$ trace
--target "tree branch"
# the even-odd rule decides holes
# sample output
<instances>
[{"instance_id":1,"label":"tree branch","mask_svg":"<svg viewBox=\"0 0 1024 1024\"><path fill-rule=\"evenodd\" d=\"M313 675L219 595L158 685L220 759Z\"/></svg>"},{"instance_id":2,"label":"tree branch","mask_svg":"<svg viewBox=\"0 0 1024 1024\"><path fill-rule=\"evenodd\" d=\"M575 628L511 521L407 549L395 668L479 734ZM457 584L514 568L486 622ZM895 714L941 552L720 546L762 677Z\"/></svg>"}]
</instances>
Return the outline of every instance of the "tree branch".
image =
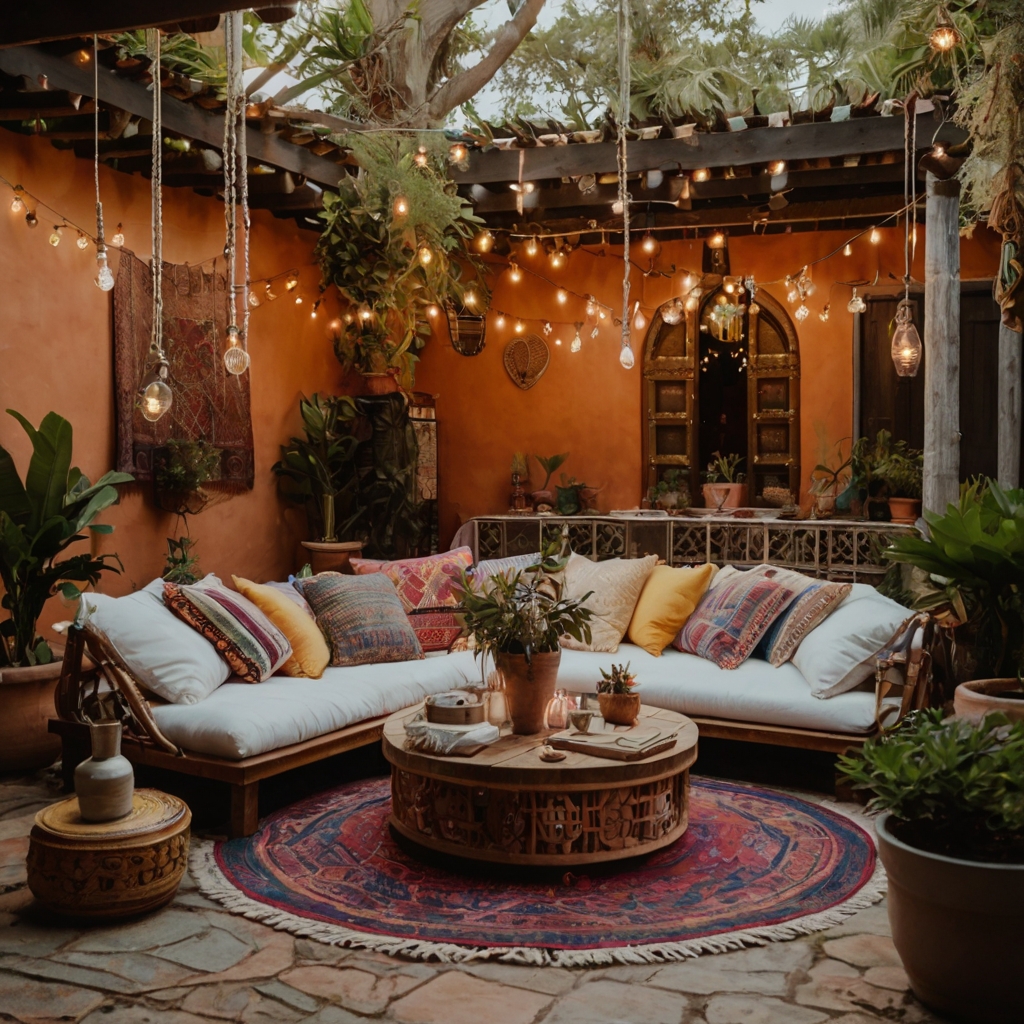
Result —
<instances>
[{"instance_id":1,"label":"tree branch","mask_svg":"<svg viewBox=\"0 0 1024 1024\"><path fill-rule=\"evenodd\" d=\"M439 122L447 113L471 98L492 79L495 74L529 32L533 29L545 0L525 0L517 13L496 32L493 47L481 61L451 78L439 87L431 98L428 107L430 119Z\"/></svg>"}]
</instances>

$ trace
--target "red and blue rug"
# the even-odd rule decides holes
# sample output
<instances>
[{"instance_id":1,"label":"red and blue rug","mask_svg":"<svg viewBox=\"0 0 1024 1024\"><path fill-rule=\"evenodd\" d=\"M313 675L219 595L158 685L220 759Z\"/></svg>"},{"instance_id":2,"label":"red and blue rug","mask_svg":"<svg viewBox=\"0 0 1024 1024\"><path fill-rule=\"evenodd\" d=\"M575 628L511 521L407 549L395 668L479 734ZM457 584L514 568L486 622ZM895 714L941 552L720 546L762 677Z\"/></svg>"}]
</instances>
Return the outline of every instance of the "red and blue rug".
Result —
<instances>
[{"instance_id":1,"label":"red and blue rug","mask_svg":"<svg viewBox=\"0 0 1024 1024\"><path fill-rule=\"evenodd\" d=\"M791 938L829 927L881 898L884 880L871 836L844 814L776 791L706 779L692 780L689 829L675 845L636 861L562 879L490 876L485 869L460 872L422 862L398 846L389 832L390 790L387 779L369 779L308 798L266 819L254 837L197 845L191 866L202 891L232 910L288 931L328 942L426 959L453 961L494 957L508 961L569 966L670 960Z\"/></svg>"}]
</instances>

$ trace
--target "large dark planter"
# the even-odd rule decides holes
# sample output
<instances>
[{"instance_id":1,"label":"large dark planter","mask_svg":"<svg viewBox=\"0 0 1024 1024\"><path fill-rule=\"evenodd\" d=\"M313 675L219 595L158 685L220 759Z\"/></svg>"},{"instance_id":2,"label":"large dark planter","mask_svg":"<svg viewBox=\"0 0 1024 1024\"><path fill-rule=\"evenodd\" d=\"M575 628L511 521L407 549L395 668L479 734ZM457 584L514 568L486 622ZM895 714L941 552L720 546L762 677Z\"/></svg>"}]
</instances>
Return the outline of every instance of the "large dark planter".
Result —
<instances>
[{"instance_id":1,"label":"large dark planter","mask_svg":"<svg viewBox=\"0 0 1024 1024\"><path fill-rule=\"evenodd\" d=\"M957 715L978 723L989 713L1000 712L1006 715L1011 721L1024 720L1024 699L1003 696L1008 691L1020 694L1022 689L1021 682L1014 678L976 679L958 685L954 693L954 710Z\"/></svg>"},{"instance_id":2,"label":"large dark planter","mask_svg":"<svg viewBox=\"0 0 1024 1024\"><path fill-rule=\"evenodd\" d=\"M52 645L55 660L47 665L0 669L0 771L24 771L35 770L52 764L60 754L60 738L47 732L48 721L54 714L54 693L62 668L63 646Z\"/></svg>"},{"instance_id":3,"label":"large dark planter","mask_svg":"<svg viewBox=\"0 0 1024 1024\"><path fill-rule=\"evenodd\" d=\"M498 653L496 657L497 667L504 677L506 696L513 734L532 735L546 730L545 714L548 703L554 695L561 654L561 649L553 652L534 653L528 663L525 655L519 654Z\"/></svg>"},{"instance_id":4,"label":"large dark planter","mask_svg":"<svg viewBox=\"0 0 1024 1024\"><path fill-rule=\"evenodd\" d=\"M916 996L925 1004L944 1015L972 1024L1017 1024L1024 1019L1024 986L1020 978L1022 930L1024 926L1024 865L987 864L956 859L916 849L897 839L887 828L892 816L885 814L876 821L880 856L888 876L888 910L892 937Z\"/></svg>"},{"instance_id":5,"label":"large dark planter","mask_svg":"<svg viewBox=\"0 0 1024 1024\"><path fill-rule=\"evenodd\" d=\"M364 544L360 541L345 542L301 541L302 546L310 553L311 568L314 574L328 571L349 574L353 572L350 562L352 556L358 557Z\"/></svg>"}]
</instances>

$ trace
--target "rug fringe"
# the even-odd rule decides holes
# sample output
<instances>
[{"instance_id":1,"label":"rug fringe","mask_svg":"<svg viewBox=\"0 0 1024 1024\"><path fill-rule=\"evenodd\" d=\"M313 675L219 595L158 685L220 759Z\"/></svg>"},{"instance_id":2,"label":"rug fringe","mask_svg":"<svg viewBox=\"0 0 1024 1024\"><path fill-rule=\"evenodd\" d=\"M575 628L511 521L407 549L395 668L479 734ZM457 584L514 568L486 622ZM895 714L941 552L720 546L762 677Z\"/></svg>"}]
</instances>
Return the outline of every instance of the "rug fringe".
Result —
<instances>
[{"instance_id":1,"label":"rug fringe","mask_svg":"<svg viewBox=\"0 0 1024 1024\"><path fill-rule=\"evenodd\" d=\"M374 935L327 922L318 922L263 904L240 892L222 873L214 855L215 842L193 839L189 868L201 892L231 911L290 934L341 947L369 950L411 959L453 964L489 960L529 966L598 967L617 964L636 965L677 961L728 952L779 941L788 941L839 925L853 915L879 902L886 894L886 875L879 860L872 876L856 893L835 907L779 924L742 930L685 941L581 950L553 950L530 947L483 947ZM872 820L852 806L823 801L823 806L852 820L874 839Z\"/></svg>"}]
</instances>

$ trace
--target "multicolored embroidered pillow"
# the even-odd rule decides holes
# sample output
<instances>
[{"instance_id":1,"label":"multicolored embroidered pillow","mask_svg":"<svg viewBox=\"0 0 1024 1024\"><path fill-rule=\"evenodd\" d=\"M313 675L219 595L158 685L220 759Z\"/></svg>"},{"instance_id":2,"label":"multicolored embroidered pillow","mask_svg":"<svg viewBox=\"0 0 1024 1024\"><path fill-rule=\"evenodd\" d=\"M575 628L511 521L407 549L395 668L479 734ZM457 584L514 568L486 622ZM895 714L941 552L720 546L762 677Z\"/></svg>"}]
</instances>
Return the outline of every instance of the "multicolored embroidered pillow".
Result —
<instances>
[{"instance_id":1,"label":"multicolored embroidered pillow","mask_svg":"<svg viewBox=\"0 0 1024 1024\"><path fill-rule=\"evenodd\" d=\"M375 559L367 559L359 557L350 557L349 564L352 569L354 574L360 575L380 572L385 565L389 564L387 560Z\"/></svg>"},{"instance_id":2,"label":"multicolored embroidered pillow","mask_svg":"<svg viewBox=\"0 0 1024 1024\"><path fill-rule=\"evenodd\" d=\"M368 575L345 575L333 572L327 572L295 581L296 585L313 610L321 629L327 637L332 651L331 665L338 666L391 662L423 658L422 649L391 580L381 572Z\"/></svg>"},{"instance_id":3,"label":"multicolored embroidered pillow","mask_svg":"<svg viewBox=\"0 0 1024 1024\"><path fill-rule=\"evenodd\" d=\"M292 656L292 648L286 637L254 603L223 585L219 578L211 574L193 585L164 584L164 601L171 611L211 642L236 675L245 682L258 683L267 679Z\"/></svg>"},{"instance_id":4,"label":"multicolored embroidered pillow","mask_svg":"<svg viewBox=\"0 0 1024 1024\"><path fill-rule=\"evenodd\" d=\"M364 565L356 566L356 572L359 576L379 573L391 580L406 612L455 607L460 602L451 585L459 581L461 573L469 568L473 560L471 548L463 547L451 551L423 557L388 562L378 568Z\"/></svg>"},{"instance_id":5,"label":"multicolored embroidered pillow","mask_svg":"<svg viewBox=\"0 0 1024 1024\"><path fill-rule=\"evenodd\" d=\"M706 593L673 642L679 650L698 655L726 669L736 668L750 656L766 632L797 594L793 588L762 576L749 573L738 573L735 577L715 586Z\"/></svg>"},{"instance_id":6,"label":"multicolored embroidered pillow","mask_svg":"<svg viewBox=\"0 0 1024 1024\"><path fill-rule=\"evenodd\" d=\"M789 586L796 592L796 596L778 617L765 634L758 647L758 654L777 668L790 660L806 635L829 616L851 592L852 584L833 582L812 578L791 570L766 564L752 568L750 572Z\"/></svg>"},{"instance_id":7,"label":"multicolored embroidered pillow","mask_svg":"<svg viewBox=\"0 0 1024 1024\"><path fill-rule=\"evenodd\" d=\"M415 611L408 613L408 619L424 652L449 651L453 643L463 634L463 626L458 615L453 612Z\"/></svg>"}]
</instances>

